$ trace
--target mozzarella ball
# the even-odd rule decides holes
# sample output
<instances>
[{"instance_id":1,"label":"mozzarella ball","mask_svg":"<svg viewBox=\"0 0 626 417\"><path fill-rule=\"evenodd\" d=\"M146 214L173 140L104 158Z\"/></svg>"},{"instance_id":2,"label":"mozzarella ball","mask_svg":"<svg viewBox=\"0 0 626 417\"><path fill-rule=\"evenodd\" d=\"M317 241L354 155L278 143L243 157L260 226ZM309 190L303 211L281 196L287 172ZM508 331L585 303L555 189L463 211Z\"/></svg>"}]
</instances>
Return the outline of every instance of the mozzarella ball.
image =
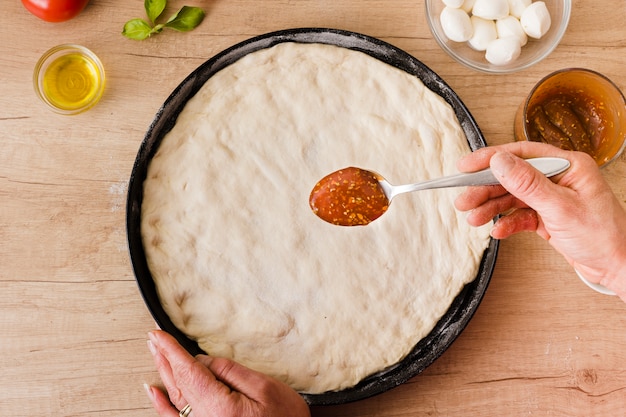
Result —
<instances>
[{"instance_id":1,"label":"mozzarella ball","mask_svg":"<svg viewBox=\"0 0 626 417\"><path fill-rule=\"evenodd\" d=\"M494 65L500 66L509 64L516 60L521 55L521 46L517 38L510 37L508 38L499 38L494 40L488 45L485 56L487 60Z\"/></svg>"},{"instance_id":2,"label":"mozzarella ball","mask_svg":"<svg viewBox=\"0 0 626 417\"><path fill-rule=\"evenodd\" d=\"M497 38L496 23L492 20L488 20L475 16L471 16L471 21L473 29L473 36L468 40L468 44L474 49L478 51L485 51L489 43Z\"/></svg>"},{"instance_id":3,"label":"mozzarella ball","mask_svg":"<svg viewBox=\"0 0 626 417\"><path fill-rule=\"evenodd\" d=\"M486 19L495 20L503 18L509 16L509 5L508 0L475 0L475 2L472 10L472 14L481 18Z\"/></svg>"},{"instance_id":4,"label":"mozzarella ball","mask_svg":"<svg viewBox=\"0 0 626 417\"><path fill-rule=\"evenodd\" d=\"M443 0L443 3L447 6L455 8L460 8L464 2L464 0Z\"/></svg>"},{"instance_id":5,"label":"mozzarella ball","mask_svg":"<svg viewBox=\"0 0 626 417\"><path fill-rule=\"evenodd\" d=\"M518 39L521 46L525 46L528 40L527 36L518 19L513 16L508 16L507 18L496 20L497 37L502 38L510 37L514 37Z\"/></svg>"},{"instance_id":6,"label":"mozzarella ball","mask_svg":"<svg viewBox=\"0 0 626 417\"><path fill-rule=\"evenodd\" d=\"M520 19L522 27L527 35L538 40L549 31L551 24L551 18L548 9L543 1L538 1L533 3L524 10Z\"/></svg>"},{"instance_id":7,"label":"mozzarella ball","mask_svg":"<svg viewBox=\"0 0 626 417\"><path fill-rule=\"evenodd\" d=\"M464 42L469 40L473 34L473 30L470 18L466 12L459 8L445 7L441 13L440 20L445 35L451 40L457 42Z\"/></svg>"},{"instance_id":8,"label":"mozzarella ball","mask_svg":"<svg viewBox=\"0 0 626 417\"><path fill-rule=\"evenodd\" d=\"M473 7L475 3L475 0L465 0L462 5L461 8L469 14L472 12Z\"/></svg>"},{"instance_id":9,"label":"mozzarella ball","mask_svg":"<svg viewBox=\"0 0 626 417\"><path fill-rule=\"evenodd\" d=\"M509 14L519 19L521 16L523 12L532 2L532 0L508 0L509 4Z\"/></svg>"}]
</instances>

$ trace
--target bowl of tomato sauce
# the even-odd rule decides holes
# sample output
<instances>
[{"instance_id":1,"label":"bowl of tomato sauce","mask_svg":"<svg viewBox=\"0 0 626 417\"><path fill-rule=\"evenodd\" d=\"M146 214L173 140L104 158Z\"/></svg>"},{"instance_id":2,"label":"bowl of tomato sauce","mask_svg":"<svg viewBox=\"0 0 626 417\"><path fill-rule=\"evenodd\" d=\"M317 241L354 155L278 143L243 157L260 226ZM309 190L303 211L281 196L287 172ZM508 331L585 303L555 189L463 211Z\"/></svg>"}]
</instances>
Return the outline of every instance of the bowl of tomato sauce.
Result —
<instances>
[{"instance_id":1,"label":"bowl of tomato sauce","mask_svg":"<svg viewBox=\"0 0 626 417\"><path fill-rule=\"evenodd\" d=\"M590 154L601 168L621 156L626 144L626 99L618 86L605 76L593 70L581 68L568 68L556 71L543 78L535 85L517 111L514 128L516 140L523 141L527 140L548 143L566 150L581 151Z\"/></svg>"}]
</instances>

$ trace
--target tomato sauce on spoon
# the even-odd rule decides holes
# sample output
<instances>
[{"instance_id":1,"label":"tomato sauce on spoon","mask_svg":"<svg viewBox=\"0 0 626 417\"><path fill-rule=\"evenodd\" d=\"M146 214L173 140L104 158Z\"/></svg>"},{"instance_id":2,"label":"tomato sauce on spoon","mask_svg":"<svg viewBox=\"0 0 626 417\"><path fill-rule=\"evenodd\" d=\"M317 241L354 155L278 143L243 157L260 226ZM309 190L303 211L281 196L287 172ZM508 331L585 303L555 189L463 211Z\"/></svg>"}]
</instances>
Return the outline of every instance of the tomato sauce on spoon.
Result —
<instances>
[{"instance_id":1,"label":"tomato sauce on spoon","mask_svg":"<svg viewBox=\"0 0 626 417\"><path fill-rule=\"evenodd\" d=\"M374 172L352 167L348 167L332 173L321 179L314 187L309 198L310 207L317 216L332 224L344 226L367 225L378 218L387 211L392 200L397 195L416 191L440 188L467 186L492 185L499 183L489 168L480 171L447 176L410 184L392 185L380 175ZM545 175L549 177L556 175L568 169L570 165L568 159L543 157L527 159L528 163Z\"/></svg>"},{"instance_id":2,"label":"tomato sauce on spoon","mask_svg":"<svg viewBox=\"0 0 626 417\"><path fill-rule=\"evenodd\" d=\"M348 167L332 173L321 179L314 187L310 195L309 202L311 208L318 217L332 224L344 226L351 226L366 225L384 214L389 206L390 202L381 186L377 175L369 171L353 167Z\"/></svg>"}]
</instances>

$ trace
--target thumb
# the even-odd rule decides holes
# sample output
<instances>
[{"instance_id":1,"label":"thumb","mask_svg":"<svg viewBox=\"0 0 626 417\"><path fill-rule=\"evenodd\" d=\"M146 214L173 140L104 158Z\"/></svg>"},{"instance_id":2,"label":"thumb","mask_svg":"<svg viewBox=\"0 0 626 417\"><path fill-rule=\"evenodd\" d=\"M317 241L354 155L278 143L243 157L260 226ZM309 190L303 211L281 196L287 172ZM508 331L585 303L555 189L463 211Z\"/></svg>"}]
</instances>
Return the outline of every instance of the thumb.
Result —
<instances>
[{"instance_id":1,"label":"thumb","mask_svg":"<svg viewBox=\"0 0 626 417\"><path fill-rule=\"evenodd\" d=\"M506 152L498 152L491 157L490 166L494 174L504 188L511 194L539 213L546 209L549 209L550 203L550 199L554 197L555 189L555 184L544 175L522 159L513 154Z\"/></svg>"},{"instance_id":2,"label":"thumb","mask_svg":"<svg viewBox=\"0 0 626 417\"><path fill-rule=\"evenodd\" d=\"M195 358L206 366L216 378L219 381L230 388L241 393L250 398L256 400L255 396L259 390L271 377L246 367L241 364L226 358L216 357L212 357L204 355L199 355Z\"/></svg>"}]
</instances>

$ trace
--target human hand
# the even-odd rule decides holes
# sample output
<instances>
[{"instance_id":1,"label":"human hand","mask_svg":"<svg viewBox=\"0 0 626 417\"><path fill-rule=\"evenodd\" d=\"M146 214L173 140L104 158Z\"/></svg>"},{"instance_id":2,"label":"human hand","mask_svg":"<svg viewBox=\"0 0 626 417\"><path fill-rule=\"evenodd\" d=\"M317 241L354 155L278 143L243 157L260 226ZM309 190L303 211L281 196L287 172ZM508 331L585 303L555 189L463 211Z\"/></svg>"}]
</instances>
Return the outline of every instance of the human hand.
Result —
<instances>
[{"instance_id":1,"label":"human hand","mask_svg":"<svg viewBox=\"0 0 626 417\"><path fill-rule=\"evenodd\" d=\"M310 412L302 397L287 385L266 375L249 369L231 360L200 355L193 357L177 343L173 337L162 331L154 331L149 333L148 345L163 383L167 391L167 395L158 388L146 385L146 391L158 414L162 417L179 417L179 411L189 404L192 410L191 417L310 417Z\"/></svg>"},{"instance_id":2,"label":"human hand","mask_svg":"<svg viewBox=\"0 0 626 417\"><path fill-rule=\"evenodd\" d=\"M585 153L565 151L550 145L532 142L517 142L504 145L482 148L457 161L459 170L469 172L490 167L502 185L494 186L470 187L457 198L455 205L460 211L470 211L467 220L472 225L477 226L490 222L497 214L504 214L494 225L491 233L494 238L502 239L523 231L534 231L561 253L572 266L591 282L600 284L612 290L626 302L626 212L609 187L593 159ZM521 159L548 156L567 158L572 166L564 173L549 179Z\"/></svg>"}]
</instances>

